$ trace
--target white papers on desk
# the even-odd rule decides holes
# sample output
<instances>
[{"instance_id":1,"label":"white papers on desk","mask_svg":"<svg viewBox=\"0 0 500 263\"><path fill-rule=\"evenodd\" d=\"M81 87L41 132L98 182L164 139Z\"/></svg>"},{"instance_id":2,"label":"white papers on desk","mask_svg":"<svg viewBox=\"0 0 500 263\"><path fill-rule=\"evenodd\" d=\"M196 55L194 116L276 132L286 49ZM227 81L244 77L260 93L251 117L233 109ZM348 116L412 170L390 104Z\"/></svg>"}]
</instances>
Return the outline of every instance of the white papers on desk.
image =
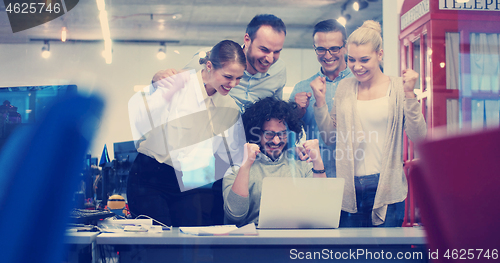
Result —
<instances>
[{"instance_id":1,"label":"white papers on desk","mask_svg":"<svg viewBox=\"0 0 500 263\"><path fill-rule=\"evenodd\" d=\"M254 222L246 225L239 228L234 225L219 225L215 226L197 227L181 227L179 228L182 233L200 236L220 236L243 235L258 235Z\"/></svg>"},{"instance_id":2,"label":"white papers on desk","mask_svg":"<svg viewBox=\"0 0 500 263\"><path fill-rule=\"evenodd\" d=\"M116 220L110 219L106 219L99 222L99 227L102 232L109 233L135 232L162 232L163 230L161 226L153 225L151 219L120 219Z\"/></svg>"}]
</instances>

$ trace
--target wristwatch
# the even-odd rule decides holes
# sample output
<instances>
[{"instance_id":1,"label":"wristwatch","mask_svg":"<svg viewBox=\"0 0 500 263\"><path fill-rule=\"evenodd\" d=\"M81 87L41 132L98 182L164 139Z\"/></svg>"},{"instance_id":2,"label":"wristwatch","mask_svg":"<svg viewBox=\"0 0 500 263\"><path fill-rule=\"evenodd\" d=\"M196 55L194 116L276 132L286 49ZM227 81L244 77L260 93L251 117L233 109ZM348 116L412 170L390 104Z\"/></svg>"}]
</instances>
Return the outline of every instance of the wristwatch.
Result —
<instances>
[{"instance_id":1,"label":"wristwatch","mask_svg":"<svg viewBox=\"0 0 500 263\"><path fill-rule=\"evenodd\" d=\"M316 170L313 168L312 167L312 172L318 174L325 173L325 169L320 170Z\"/></svg>"}]
</instances>

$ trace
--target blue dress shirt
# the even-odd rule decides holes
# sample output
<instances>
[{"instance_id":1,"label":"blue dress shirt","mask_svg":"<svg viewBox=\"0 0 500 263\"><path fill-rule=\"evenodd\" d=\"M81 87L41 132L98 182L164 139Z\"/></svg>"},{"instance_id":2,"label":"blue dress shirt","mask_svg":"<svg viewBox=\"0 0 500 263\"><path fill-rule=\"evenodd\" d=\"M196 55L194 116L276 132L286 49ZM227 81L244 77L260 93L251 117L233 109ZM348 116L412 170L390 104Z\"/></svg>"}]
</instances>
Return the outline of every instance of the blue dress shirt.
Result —
<instances>
[{"instance_id":1,"label":"blue dress shirt","mask_svg":"<svg viewBox=\"0 0 500 263\"><path fill-rule=\"evenodd\" d=\"M320 136L319 130L314 115L314 111L313 107L316 101L310 83L319 76L326 77L326 94L325 98L329 113L333 107L333 101L338 84L343 79L353 76L350 69L346 68L333 80L331 80L320 71L311 77L296 84L290 96L290 101L295 101L296 94L302 92L311 92L312 96L311 96L309 105L306 110L306 112L302 119L305 124L304 128L306 137L307 140L314 139L319 139L321 154L325 167L327 177L336 177L335 164L335 152L336 144L329 145L331 146L326 145Z\"/></svg>"},{"instance_id":2,"label":"blue dress shirt","mask_svg":"<svg viewBox=\"0 0 500 263\"><path fill-rule=\"evenodd\" d=\"M245 70L244 75L239 84L232 89L228 94L235 100L236 104L240 107L240 111L243 112L245 107L262 98L273 96L282 100L283 89L286 83L286 70L285 63L281 60L277 60L266 73L257 72L256 74L251 74Z\"/></svg>"}]
</instances>

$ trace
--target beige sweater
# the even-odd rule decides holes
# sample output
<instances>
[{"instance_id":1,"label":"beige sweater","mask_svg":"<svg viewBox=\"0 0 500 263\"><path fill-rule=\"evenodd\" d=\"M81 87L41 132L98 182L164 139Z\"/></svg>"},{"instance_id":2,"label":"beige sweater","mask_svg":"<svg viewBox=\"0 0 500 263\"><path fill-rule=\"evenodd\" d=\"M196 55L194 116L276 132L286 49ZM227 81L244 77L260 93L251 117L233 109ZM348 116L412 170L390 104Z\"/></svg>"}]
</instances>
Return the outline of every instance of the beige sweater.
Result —
<instances>
[{"instance_id":1,"label":"beige sweater","mask_svg":"<svg viewBox=\"0 0 500 263\"><path fill-rule=\"evenodd\" d=\"M387 132L385 139L379 183L375 198L372 216L372 223L377 226L384 222L387 209L387 205L403 201L407 197L408 188L406 178L403 169L403 130L413 142L426 136L426 124L422 114L420 105L417 99L405 99L402 78L398 77L391 77L389 100L389 114ZM324 141L328 144L336 141L337 149L336 159L337 177L346 179L343 199L342 210L351 213L357 213L354 179L355 168L354 163L354 150L359 149L360 143L364 138L362 126L356 112L358 81L353 77L340 81L336 94L333 108L329 115L326 105L320 108L314 106L315 118Z\"/></svg>"}]
</instances>

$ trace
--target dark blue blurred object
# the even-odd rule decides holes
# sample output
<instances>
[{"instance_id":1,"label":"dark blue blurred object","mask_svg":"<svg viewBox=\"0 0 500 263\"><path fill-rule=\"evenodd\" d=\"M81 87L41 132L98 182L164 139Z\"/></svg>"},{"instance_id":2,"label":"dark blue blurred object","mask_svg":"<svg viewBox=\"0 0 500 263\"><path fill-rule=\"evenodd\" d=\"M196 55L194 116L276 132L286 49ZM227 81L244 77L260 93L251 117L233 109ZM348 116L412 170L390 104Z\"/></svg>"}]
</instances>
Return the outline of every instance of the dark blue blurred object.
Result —
<instances>
[{"instance_id":1,"label":"dark blue blurred object","mask_svg":"<svg viewBox=\"0 0 500 263\"><path fill-rule=\"evenodd\" d=\"M92 97L71 96L63 98L54 103L39 122L16 132L12 135L4 146L0 155L0 253L2 262L61 262L64 251L64 235L72 203L72 197L77 187L78 177L85 154L96 131L104 104L100 98Z\"/></svg>"},{"instance_id":2,"label":"dark blue blurred object","mask_svg":"<svg viewBox=\"0 0 500 263\"><path fill-rule=\"evenodd\" d=\"M99 166L102 167L107 163L111 162L110 161L107 148L106 144L105 143L104 148L100 159Z\"/></svg>"}]
</instances>

